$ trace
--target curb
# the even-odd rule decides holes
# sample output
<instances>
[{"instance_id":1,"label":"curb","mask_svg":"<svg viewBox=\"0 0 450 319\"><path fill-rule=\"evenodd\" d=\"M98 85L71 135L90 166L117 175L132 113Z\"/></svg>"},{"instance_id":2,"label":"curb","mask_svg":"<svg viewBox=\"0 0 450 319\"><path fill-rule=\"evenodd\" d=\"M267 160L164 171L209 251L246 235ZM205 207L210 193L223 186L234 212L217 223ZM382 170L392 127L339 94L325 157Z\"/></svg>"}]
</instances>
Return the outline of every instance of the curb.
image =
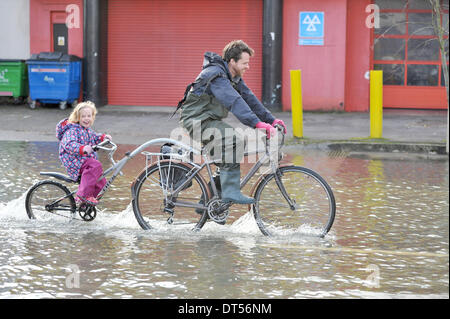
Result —
<instances>
[{"instance_id":1,"label":"curb","mask_svg":"<svg viewBox=\"0 0 450 319\"><path fill-rule=\"evenodd\" d=\"M437 144L427 144L399 143L388 144L376 143L353 143L350 142L346 143L330 143L328 147L332 150L350 151L371 152L380 152L403 153L421 153L442 155L446 155L446 146Z\"/></svg>"},{"instance_id":2,"label":"curb","mask_svg":"<svg viewBox=\"0 0 450 319\"><path fill-rule=\"evenodd\" d=\"M326 150L340 152L371 152L388 153L415 153L437 155L448 155L446 152L446 147L445 143L411 143L387 141L385 142L365 142L339 141L307 140L303 141L296 139L290 139L286 145L299 147L303 149L307 149Z\"/></svg>"}]
</instances>

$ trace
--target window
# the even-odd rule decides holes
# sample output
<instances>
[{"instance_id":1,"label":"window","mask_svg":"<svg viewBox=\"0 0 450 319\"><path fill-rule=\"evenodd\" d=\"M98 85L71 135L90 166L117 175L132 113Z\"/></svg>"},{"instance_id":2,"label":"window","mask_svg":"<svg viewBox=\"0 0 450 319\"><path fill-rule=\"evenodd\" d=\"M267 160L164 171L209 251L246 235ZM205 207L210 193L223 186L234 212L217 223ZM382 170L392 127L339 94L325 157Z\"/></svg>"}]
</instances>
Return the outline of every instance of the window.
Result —
<instances>
[{"instance_id":1,"label":"window","mask_svg":"<svg viewBox=\"0 0 450 319\"><path fill-rule=\"evenodd\" d=\"M385 85L408 86L428 86L435 87L444 86L441 55L437 38L432 23L433 16L429 0L373 0L380 7L380 27L374 29L373 70L383 70L383 81ZM445 31L446 47L448 53L448 0L440 0L443 13L441 17L441 24Z\"/></svg>"}]
</instances>

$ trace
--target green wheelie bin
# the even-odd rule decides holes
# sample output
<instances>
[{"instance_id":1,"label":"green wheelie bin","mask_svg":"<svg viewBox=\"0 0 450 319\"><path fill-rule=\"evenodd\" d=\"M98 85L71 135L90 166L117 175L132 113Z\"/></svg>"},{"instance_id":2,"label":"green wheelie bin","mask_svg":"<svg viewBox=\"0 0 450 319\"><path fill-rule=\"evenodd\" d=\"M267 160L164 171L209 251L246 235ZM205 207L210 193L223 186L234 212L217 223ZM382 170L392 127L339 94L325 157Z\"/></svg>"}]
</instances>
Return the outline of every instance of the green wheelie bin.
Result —
<instances>
[{"instance_id":1,"label":"green wheelie bin","mask_svg":"<svg viewBox=\"0 0 450 319\"><path fill-rule=\"evenodd\" d=\"M8 96L13 98L15 103L19 103L23 102L23 99L28 96L28 75L27 67L24 60L6 60L2 59L0 62L0 96Z\"/></svg>"}]
</instances>

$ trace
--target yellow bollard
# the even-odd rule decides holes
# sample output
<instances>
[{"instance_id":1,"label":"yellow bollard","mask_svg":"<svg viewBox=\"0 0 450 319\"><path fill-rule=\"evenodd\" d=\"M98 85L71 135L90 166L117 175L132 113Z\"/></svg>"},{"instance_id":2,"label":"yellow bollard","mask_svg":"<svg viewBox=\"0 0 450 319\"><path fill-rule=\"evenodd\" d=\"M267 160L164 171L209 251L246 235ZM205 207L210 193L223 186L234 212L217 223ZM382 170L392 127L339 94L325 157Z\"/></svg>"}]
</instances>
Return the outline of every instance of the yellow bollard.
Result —
<instances>
[{"instance_id":1,"label":"yellow bollard","mask_svg":"<svg viewBox=\"0 0 450 319\"><path fill-rule=\"evenodd\" d=\"M303 138L303 120L302 97L301 74L301 70L290 70L291 88L291 101L292 105L291 109L292 115L293 135L294 137Z\"/></svg>"},{"instance_id":2,"label":"yellow bollard","mask_svg":"<svg viewBox=\"0 0 450 319\"><path fill-rule=\"evenodd\" d=\"M370 73L370 138L382 138L382 132L383 110L383 71L379 70L371 70Z\"/></svg>"}]
</instances>

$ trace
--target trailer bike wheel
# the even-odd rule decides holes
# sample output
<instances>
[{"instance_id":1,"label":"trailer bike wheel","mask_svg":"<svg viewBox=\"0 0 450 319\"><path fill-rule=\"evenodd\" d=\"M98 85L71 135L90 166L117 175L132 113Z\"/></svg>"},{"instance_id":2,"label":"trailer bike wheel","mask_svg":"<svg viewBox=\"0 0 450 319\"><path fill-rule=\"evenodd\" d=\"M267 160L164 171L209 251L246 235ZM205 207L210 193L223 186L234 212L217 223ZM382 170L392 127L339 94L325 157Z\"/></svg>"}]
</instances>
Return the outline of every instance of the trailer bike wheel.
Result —
<instances>
[{"instance_id":1,"label":"trailer bike wheel","mask_svg":"<svg viewBox=\"0 0 450 319\"><path fill-rule=\"evenodd\" d=\"M253 206L254 216L259 228L263 234L268 236L301 235L315 235L322 237L328 233L334 221L336 209L335 199L332 190L325 180L317 173L309 169L297 166L280 167L276 172L286 192L283 196L274 173L264 176L261 180L255 192L255 198L256 202ZM287 198L291 200L290 204Z\"/></svg>"},{"instance_id":2,"label":"trailer bike wheel","mask_svg":"<svg viewBox=\"0 0 450 319\"><path fill-rule=\"evenodd\" d=\"M57 182L50 180L45 180L34 185L28 192L26 196L25 205L27 214L30 219L45 219L54 218L58 216L62 217L71 218L76 211L76 204L74 198L71 194L70 190L65 186Z\"/></svg>"},{"instance_id":3,"label":"trailer bike wheel","mask_svg":"<svg viewBox=\"0 0 450 319\"><path fill-rule=\"evenodd\" d=\"M183 228L197 231L201 229L208 218L207 210L201 210L197 213L195 208L189 207L177 206L176 204L186 203L191 204L198 204L200 199L204 199L209 200L209 195L206 184L198 174L175 196L171 194L182 183L192 170L192 168L186 165L170 162L163 162L159 165L155 164L143 170L136 180L132 190L133 195L132 204L135 216L140 226L144 229L167 229L168 227L179 226Z\"/></svg>"}]
</instances>

